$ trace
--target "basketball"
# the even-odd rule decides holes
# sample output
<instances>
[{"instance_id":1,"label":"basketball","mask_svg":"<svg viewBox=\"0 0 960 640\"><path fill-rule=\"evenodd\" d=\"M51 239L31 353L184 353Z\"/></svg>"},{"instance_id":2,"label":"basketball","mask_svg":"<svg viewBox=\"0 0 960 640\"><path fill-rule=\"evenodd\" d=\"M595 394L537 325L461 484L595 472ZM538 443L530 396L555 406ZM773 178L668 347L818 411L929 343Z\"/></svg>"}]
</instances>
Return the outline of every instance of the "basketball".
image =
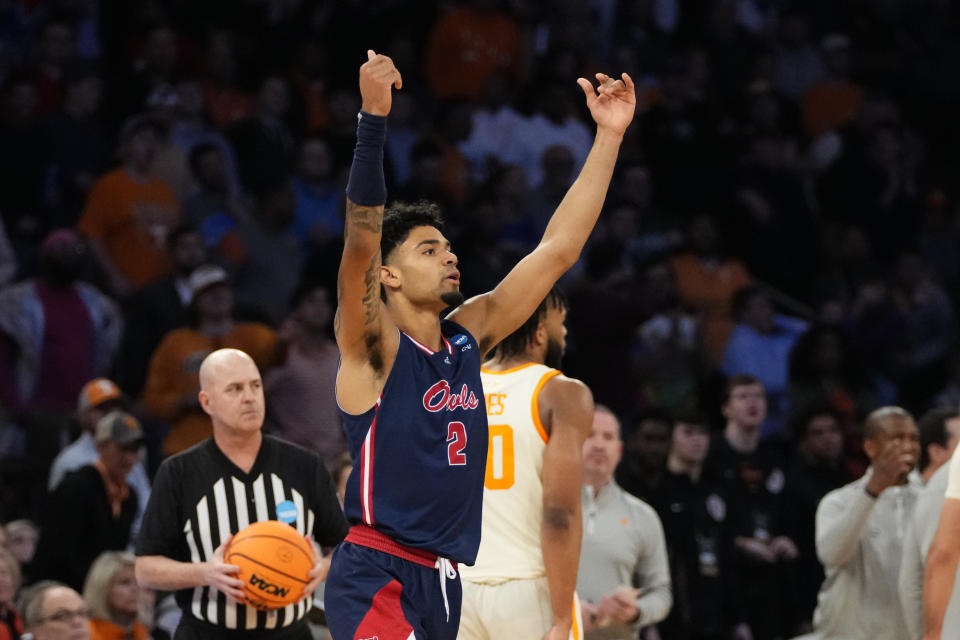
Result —
<instances>
[{"instance_id":1,"label":"basketball","mask_svg":"<svg viewBox=\"0 0 960 640\"><path fill-rule=\"evenodd\" d=\"M264 610L281 608L300 600L304 586L310 582L309 573L314 565L313 549L306 539L292 526L273 520L253 523L235 535L223 554L225 563L240 566L239 578L243 581L247 603L257 609Z\"/></svg>"}]
</instances>

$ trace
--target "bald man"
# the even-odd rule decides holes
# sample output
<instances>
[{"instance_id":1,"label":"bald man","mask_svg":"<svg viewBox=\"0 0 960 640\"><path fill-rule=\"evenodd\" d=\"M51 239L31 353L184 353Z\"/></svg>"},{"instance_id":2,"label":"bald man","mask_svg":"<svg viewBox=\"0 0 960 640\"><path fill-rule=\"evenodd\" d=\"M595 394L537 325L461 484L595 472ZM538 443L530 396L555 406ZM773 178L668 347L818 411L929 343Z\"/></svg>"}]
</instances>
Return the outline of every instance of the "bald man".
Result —
<instances>
[{"instance_id":1,"label":"bald man","mask_svg":"<svg viewBox=\"0 0 960 640\"><path fill-rule=\"evenodd\" d=\"M221 349L210 354L201 364L199 401L212 423L212 437L164 461L157 474L136 547L136 575L141 587L174 591L183 615L173 640L247 638L254 629L258 639L309 640L311 636L305 618L313 603L312 593L327 574L329 559L316 555L317 560L299 601L280 610L259 611L244 603L243 585L237 577L238 566L223 563L224 548L232 536L252 522L271 520L285 521L306 537L330 548L346 536L347 528L330 476L316 453L262 433L265 406L261 376L251 356L237 349Z\"/></svg>"},{"instance_id":2,"label":"bald man","mask_svg":"<svg viewBox=\"0 0 960 640\"><path fill-rule=\"evenodd\" d=\"M815 526L817 554L825 568L826 578L820 591L814 619L815 637L838 639L902 640L909 637L898 595L898 579L903 540L922 482L914 470L920 451L918 429L911 415L899 407L882 407L869 414L864 426L864 449L871 461L871 467L863 477L826 495L818 507Z\"/></svg>"}]
</instances>

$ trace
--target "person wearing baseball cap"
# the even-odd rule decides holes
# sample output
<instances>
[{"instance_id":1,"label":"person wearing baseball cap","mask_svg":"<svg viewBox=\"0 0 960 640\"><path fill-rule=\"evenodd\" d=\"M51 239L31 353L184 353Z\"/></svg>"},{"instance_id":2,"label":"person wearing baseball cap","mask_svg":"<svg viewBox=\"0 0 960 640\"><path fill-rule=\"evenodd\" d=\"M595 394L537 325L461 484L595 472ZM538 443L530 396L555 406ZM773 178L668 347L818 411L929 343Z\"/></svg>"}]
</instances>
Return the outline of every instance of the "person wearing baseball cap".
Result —
<instances>
[{"instance_id":1,"label":"person wearing baseball cap","mask_svg":"<svg viewBox=\"0 0 960 640\"><path fill-rule=\"evenodd\" d=\"M126 549L131 542L131 530L137 510L138 496L126 479L139 460L139 453L144 441L144 433L139 421L129 413L116 409L99 418L92 433L98 457L93 463L66 474L54 492L50 495L42 522L41 533L32 569L33 576L60 580L76 589L80 589L90 566L102 551Z\"/></svg>"},{"instance_id":2,"label":"person wearing baseball cap","mask_svg":"<svg viewBox=\"0 0 960 640\"><path fill-rule=\"evenodd\" d=\"M144 406L151 418L168 422L171 429L161 445L163 454L169 456L185 450L210 436L212 431L210 418L201 409L198 397L200 389L197 375L200 364L207 355L220 348L234 348L249 353L261 370L267 370L275 363L277 355L277 335L270 327L258 322L239 322L234 313L234 294L227 272L218 265L202 265L194 270L187 280L190 296L188 314L190 321L189 326L173 330L164 337L151 357L142 397Z\"/></svg>"},{"instance_id":3,"label":"person wearing baseball cap","mask_svg":"<svg viewBox=\"0 0 960 640\"><path fill-rule=\"evenodd\" d=\"M98 458L95 430L98 422L110 412L123 407L126 403L126 399L122 391L116 383L106 378L97 378L85 383L78 397L75 417L82 430L80 436L57 455L51 467L48 480L48 490L52 493L68 473L95 463ZM138 531L141 518L150 494L150 483L143 462L138 459L126 479L127 484L135 489L138 499L137 510L133 525L133 535Z\"/></svg>"}]
</instances>

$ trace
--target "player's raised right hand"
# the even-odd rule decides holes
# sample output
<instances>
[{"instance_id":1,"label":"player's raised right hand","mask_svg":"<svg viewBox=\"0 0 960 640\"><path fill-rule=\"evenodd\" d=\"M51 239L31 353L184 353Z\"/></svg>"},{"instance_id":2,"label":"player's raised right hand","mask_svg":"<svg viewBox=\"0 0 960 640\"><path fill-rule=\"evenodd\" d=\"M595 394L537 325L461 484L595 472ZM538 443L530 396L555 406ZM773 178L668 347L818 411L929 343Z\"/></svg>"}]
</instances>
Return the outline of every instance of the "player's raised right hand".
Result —
<instances>
[{"instance_id":1,"label":"player's raised right hand","mask_svg":"<svg viewBox=\"0 0 960 640\"><path fill-rule=\"evenodd\" d=\"M359 83L362 99L362 110L373 115L384 116L388 115L392 105L392 86L398 90L402 88L402 78L400 73L396 68L391 58L381 54L376 54L372 49L367 51L368 59L360 68L359 75Z\"/></svg>"}]
</instances>

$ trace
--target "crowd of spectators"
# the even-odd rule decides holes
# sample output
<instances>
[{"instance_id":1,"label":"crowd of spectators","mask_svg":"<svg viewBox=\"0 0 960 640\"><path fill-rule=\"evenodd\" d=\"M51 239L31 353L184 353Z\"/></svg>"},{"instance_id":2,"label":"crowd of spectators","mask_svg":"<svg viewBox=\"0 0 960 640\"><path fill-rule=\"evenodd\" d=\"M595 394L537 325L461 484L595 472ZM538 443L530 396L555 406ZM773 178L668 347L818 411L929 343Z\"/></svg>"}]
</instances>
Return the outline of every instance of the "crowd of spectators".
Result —
<instances>
[{"instance_id":1,"label":"crowd of spectators","mask_svg":"<svg viewBox=\"0 0 960 640\"><path fill-rule=\"evenodd\" d=\"M298 0L11 0L0 4L0 508L14 562L0 554L0 638L33 624L73 624L84 612L73 605L96 553L128 547L122 537L89 552L70 576L41 575L26 553L55 504L69 504L70 485L106 486L102 517L123 513L125 534L134 536L143 486L163 458L206 438L210 428L197 402L197 368L210 350L232 346L251 353L265 377L269 430L316 450L333 466L345 449L332 390L338 355L330 333L346 181L359 106L355 72L369 48L391 55L404 77L389 118L385 160L390 201L430 199L442 205L467 296L490 288L533 244L588 153L592 133L575 79L598 72L630 72L638 87L638 115L627 134L602 217L579 263L562 281L570 300L567 373L584 381L623 424L624 457L616 476L621 486L646 501L710 499L684 519L660 512L666 529L702 527L705 533L684 541L711 575L676 596L664 629L689 629L683 597L734 597L735 609L703 614L712 629L751 629L756 640L786 637L809 627L823 575L814 544L814 515L823 494L863 475L871 461L863 446L863 420L874 408L895 403L919 419L929 408L960 405L960 354L955 307L960 291L959 121L960 7L945 0L556 0L342 1ZM112 442L98 422L118 408L143 430L143 463L126 476L130 445ZM13 608L22 564L27 582L57 577L71 586L46 585L47 599L69 599L62 620L45 618L43 592L28 611ZM743 495L718 520L717 484L735 481ZM86 601L131 628L131 605L104 603ZM108 570L122 573L127 559L112 556ZM712 433L709 454L697 443Z\"/></svg>"}]
</instances>

